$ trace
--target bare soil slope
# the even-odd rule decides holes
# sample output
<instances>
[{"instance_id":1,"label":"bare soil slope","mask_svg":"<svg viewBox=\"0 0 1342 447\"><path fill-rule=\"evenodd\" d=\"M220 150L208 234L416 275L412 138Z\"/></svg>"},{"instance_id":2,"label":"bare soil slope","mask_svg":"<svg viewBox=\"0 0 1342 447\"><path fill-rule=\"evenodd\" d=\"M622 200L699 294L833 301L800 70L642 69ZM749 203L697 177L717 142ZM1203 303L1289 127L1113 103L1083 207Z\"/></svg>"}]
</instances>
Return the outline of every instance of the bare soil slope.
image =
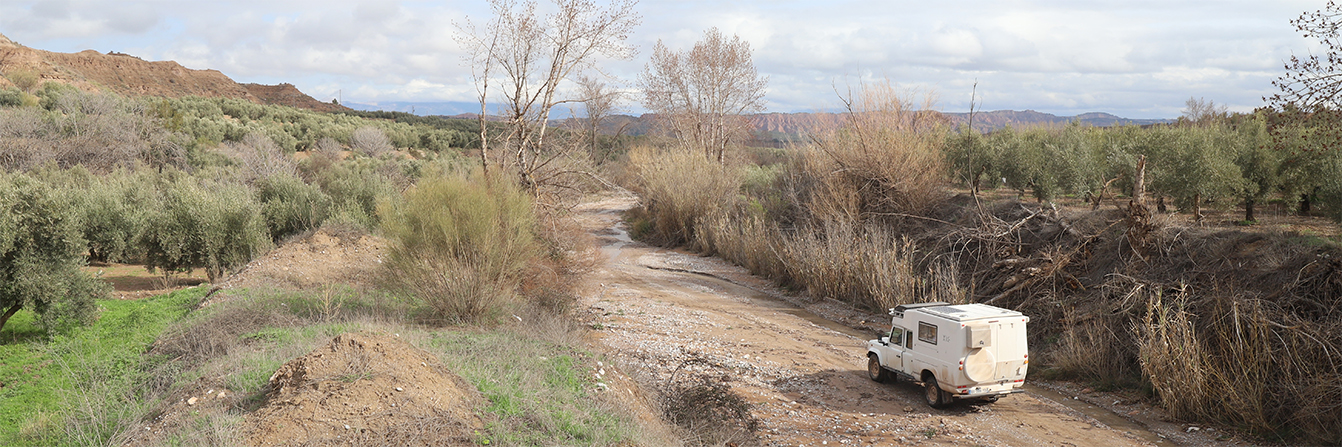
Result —
<instances>
[{"instance_id":1,"label":"bare soil slope","mask_svg":"<svg viewBox=\"0 0 1342 447\"><path fill-rule=\"evenodd\" d=\"M471 445L471 435L483 425L472 409L479 398L473 387L443 366L436 357L388 334L351 333L338 336L327 346L285 364L269 379L271 388L265 406L247 416L248 445L258 446L315 445Z\"/></svg>"},{"instance_id":2,"label":"bare soil slope","mask_svg":"<svg viewBox=\"0 0 1342 447\"><path fill-rule=\"evenodd\" d=\"M186 68L173 61L146 61L128 54L113 52L105 54L92 50L87 50L76 53L60 53L28 48L0 35L0 74L27 71L37 75L42 83L53 82L71 85L86 91L108 91L127 96L153 96L170 97L193 96L239 98L261 104L277 104L323 111L351 110L345 107L318 101L302 93L289 84L270 86L255 84L239 84L217 70L195 70ZM8 80L0 79L0 87L12 86Z\"/></svg>"}]
</instances>

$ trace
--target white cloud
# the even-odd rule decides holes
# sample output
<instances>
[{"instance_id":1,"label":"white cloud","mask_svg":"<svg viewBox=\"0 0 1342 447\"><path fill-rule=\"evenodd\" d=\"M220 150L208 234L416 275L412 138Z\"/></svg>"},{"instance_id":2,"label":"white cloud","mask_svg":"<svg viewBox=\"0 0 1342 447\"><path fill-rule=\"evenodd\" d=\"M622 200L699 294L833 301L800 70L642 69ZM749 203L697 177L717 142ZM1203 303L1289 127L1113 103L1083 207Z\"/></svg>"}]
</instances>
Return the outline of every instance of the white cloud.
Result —
<instances>
[{"instance_id":1,"label":"white cloud","mask_svg":"<svg viewBox=\"0 0 1342 447\"><path fill-rule=\"evenodd\" d=\"M1202 96L1241 110L1258 106L1285 58L1318 50L1316 45L1299 36L1287 22L1305 11L1322 7L1314 1L1177 1L1155 0L1120 1L1008 0L956 2L926 2L786 0L643 0L638 7L645 21L629 39L641 48L638 59L605 63L606 71L630 81L641 71L653 44L660 39L673 49L689 48L711 26L750 41L760 73L770 76L769 100L772 109L786 112L834 106L833 85L849 77L887 77L902 84L937 90L944 110L967 110L970 87L976 78L986 108L1031 109L1061 113L1105 111L1137 117L1176 116L1188 96ZM292 82L309 93L342 91L347 101L408 100L470 100L474 94L453 27L468 14L480 22L490 15L484 0L396 1L237 0L221 2L46 0L0 2L0 32L28 46L56 51L133 49L147 59L174 59L191 68L215 68L243 82Z\"/></svg>"}]
</instances>

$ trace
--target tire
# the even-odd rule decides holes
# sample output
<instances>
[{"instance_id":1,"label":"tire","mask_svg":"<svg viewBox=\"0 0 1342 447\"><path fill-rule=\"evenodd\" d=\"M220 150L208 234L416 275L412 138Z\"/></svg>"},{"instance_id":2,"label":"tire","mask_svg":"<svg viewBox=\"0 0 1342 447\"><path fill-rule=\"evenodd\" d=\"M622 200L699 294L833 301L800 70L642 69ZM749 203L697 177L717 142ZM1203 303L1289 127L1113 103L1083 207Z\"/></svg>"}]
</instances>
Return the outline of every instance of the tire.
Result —
<instances>
[{"instance_id":1,"label":"tire","mask_svg":"<svg viewBox=\"0 0 1342 447\"><path fill-rule=\"evenodd\" d=\"M891 373L881 366L877 354L871 354L867 357L869 358L868 367L868 374L871 380L881 383L891 382Z\"/></svg>"},{"instance_id":2,"label":"tire","mask_svg":"<svg viewBox=\"0 0 1342 447\"><path fill-rule=\"evenodd\" d=\"M930 407L939 409L949 406L952 400L951 396L945 391L939 388L936 378L932 375L928 375L927 379L924 381L925 393L925 398Z\"/></svg>"}]
</instances>

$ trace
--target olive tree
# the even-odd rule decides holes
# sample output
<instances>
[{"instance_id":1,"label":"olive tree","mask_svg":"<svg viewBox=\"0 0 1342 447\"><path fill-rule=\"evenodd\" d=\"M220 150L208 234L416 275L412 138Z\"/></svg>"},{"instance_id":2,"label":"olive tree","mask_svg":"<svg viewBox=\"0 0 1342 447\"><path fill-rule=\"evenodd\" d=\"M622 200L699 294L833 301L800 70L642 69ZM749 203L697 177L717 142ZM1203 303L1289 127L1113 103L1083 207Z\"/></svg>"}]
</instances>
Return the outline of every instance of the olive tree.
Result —
<instances>
[{"instance_id":1,"label":"olive tree","mask_svg":"<svg viewBox=\"0 0 1342 447\"><path fill-rule=\"evenodd\" d=\"M752 51L748 43L733 35L729 40L716 28L711 28L704 33L704 38L687 51L673 51L659 40L640 80L644 95L644 105L656 115L666 129L689 149L703 152L706 157L722 162L727 147L748 136L749 123L744 114L765 111L765 95L768 79L758 74L752 60Z\"/></svg>"},{"instance_id":2,"label":"olive tree","mask_svg":"<svg viewBox=\"0 0 1342 447\"><path fill-rule=\"evenodd\" d=\"M82 270L86 245L80 233L78 218L72 206L40 183L23 174L8 176L0 175L0 313L0 329L21 309L29 309L37 314L39 324L49 331L70 325L91 322L96 313L96 299L107 296L109 287Z\"/></svg>"},{"instance_id":3,"label":"olive tree","mask_svg":"<svg viewBox=\"0 0 1342 447\"><path fill-rule=\"evenodd\" d=\"M164 192L161 207L156 215L151 217L140 239L140 244L146 252L146 267L162 270L166 274L204 268L211 283L219 281L228 271L240 267L270 245L270 239L262 208L253 198L250 191L244 185L207 181L184 177L169 185Z\"/></svg>"}]
</instances>

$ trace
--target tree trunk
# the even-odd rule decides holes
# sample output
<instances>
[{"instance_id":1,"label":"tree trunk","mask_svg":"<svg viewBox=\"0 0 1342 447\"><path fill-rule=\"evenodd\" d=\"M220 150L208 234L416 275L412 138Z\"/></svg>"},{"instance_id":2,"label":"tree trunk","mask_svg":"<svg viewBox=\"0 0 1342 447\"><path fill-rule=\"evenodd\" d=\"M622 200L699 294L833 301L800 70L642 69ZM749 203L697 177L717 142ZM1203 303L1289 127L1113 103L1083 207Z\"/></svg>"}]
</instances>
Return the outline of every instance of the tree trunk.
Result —
<instances>
[{"instance_id":1,"label":"tree trunk","mask_svg":"<svg viewBox=\"0 0 1342 447\"><path fill-rule=\"evenodd\" d=\"M1136 204L1144 206L1145 186L1144 181L1146 162L1146 157L1143 155L1139 155L1136 166L1134 178L1133 195L1133 199Z\"/></svg>"},{"instance_id":2,"label":"tree trunk","mask_svg":"<svg viewBox=\"0 0 1342 447\"><path fill-rule=\"evenodd\" d=\"M22 308L22 303L16 303L6 310L4 314L0 316L0 330L4 327L8 320Z\"/></svg>"},{"instance_id":3,"label":"tree trunk","mask_svg":"<svg viewBox=\"0 0 1342 447\"><path fill-rule=\"evenodd\" d=\"M1308 215L1311 211L1311 205L1310 194L1306 193L1301 195L1299 207L1299 214L1303 216Z\"/></svg>"},{"instance_id":4,"label":"tree trunk","mask_svg":"<svg viewBox=\"0 0 1342 447\"><path fill-rule=\"evenodd\" d=\"M1255 203L1254 199L1250 198L1245 200L1245 222L1255 222L1254 209Z\"/></svg>"},{"instance_id":5,"label":"tree trunk","mask_svg":"<svg viewBox=\"0 0 1342 447\"><path fill-rule=\"evenodd\" d=\"M1157 208L1159 213L1167 213L1168 209L1165 201L1165 197L1162 195L1157 195Z\"/></svg>"},{"instance_id":6,"label":"tree trunk","mask_svg":"<svg viewBox=\"0 0 1342 447\"><path fill-rule=\"evenodd\" d=\"M1195 194L1192 200L1192 212L1197 223L1201 223L1204 218L1200 210L1200 194Z\"/></svg>"}]
</instances>

